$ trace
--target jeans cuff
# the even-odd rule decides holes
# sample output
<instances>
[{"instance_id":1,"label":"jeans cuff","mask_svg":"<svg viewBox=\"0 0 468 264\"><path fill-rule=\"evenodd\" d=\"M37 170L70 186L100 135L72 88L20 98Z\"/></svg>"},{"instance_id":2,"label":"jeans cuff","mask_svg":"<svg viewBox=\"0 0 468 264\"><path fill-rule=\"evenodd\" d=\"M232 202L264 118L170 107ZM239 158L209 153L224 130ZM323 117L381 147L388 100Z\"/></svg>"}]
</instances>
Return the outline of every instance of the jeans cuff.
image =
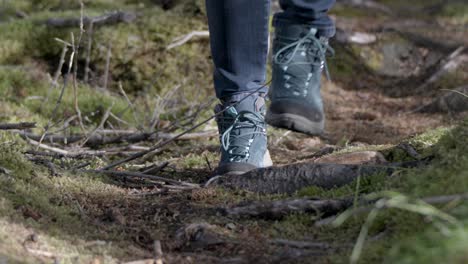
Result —
<instances>
[{"instance_id":1,"label":"jeans cuff","mask_svg":"<svg viewBox=\"0 0 468 264\"><path fill-rule=\"evenodd\" d=\"M275 15L273 21L273 27L279 27L293 25L302 25L318 29L317 30L317 36L322 37L328 38L332 38L336 33L336 28L333 22L330 18L326 17L326 19L320 19L316 20L308 21L304 19L291 18L283 16Z\"/></svg>"}]
</instances>

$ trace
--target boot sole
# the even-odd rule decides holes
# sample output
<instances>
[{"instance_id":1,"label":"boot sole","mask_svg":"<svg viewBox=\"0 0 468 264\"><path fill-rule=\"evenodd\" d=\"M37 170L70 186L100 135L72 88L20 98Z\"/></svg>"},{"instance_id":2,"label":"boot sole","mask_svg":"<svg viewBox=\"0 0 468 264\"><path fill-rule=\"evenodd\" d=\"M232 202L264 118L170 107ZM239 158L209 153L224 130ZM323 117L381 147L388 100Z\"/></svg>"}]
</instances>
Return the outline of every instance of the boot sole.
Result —
<instances>
[{"instance_id":1,"label":"boot sole","mask_svg":"<svg viewBox=\"0 0 468 264\"><path fill-rule=\"evenodd\" d=\"M324 121L316 122L310 120L302 116L288 113L277 114L269 112L267 112L265 119L268 124L275 127L282 128L302 133L314 136L318 136L323 134L324 130Z\"/></svg>"},{"instance_id":2,"label":"boot sole","mask_svg":"<svg viewBox=\"0 0 468 264\"><path fill-rule=\"evenodd\" d=\"M228 163L226 164L220 165L215 172L214 176L219 175L238 175L243 174L249 171L260 168L251 164L245 163ZM273 163L270 156L269 151L267 150L263 158L263 163L262 167L269 167L273 165Z\"/></svg>"}]
</instances>

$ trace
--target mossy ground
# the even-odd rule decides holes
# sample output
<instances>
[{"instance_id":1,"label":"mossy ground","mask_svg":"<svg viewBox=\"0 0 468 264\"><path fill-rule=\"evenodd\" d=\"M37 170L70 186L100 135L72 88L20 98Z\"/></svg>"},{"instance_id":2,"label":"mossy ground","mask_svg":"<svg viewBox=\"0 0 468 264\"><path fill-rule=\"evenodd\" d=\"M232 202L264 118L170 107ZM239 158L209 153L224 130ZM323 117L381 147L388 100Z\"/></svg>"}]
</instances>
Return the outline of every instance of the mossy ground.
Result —
<instances>
[{"instance_id":1,"label":"mossy ground","mask_svg":"<svg viewBox=\"0 0 468 264\"><path fill-rule=\"evenodd\" d=\"M50 263L54 257L61 263L112 263L153 257L152 241L160 240L169 263L190 263L185 251L173 245L175 231L191 223L206 222L215 226L238 244L197 250L195 255L217 257L250 256L268 262L268 254L276 250L267 246L268 239L279 238L327 242L335 249L323 256L301 259L305 263L346 263L368 213L355 215L338 228L328 225L316 227L317 215L293 215L277 221L225 218L214 209L247 201L281 199L282 195L266 196L240 191L205 189L188 192L167 192L141 181L129 182L70 169L89 162L86 168L95 169L109 162L108 157L95 157L91 159L46 159L55 164L59 175L53 176L47 167L30 161L24 151L36 149L14 133L0 131L0 170L0 200L0 264L5 258L10 263ZM327 135L323 140L271 128L269 142L274 161L279 165L298 161L327 145L340 146L341 150L330 155L367 150L382 152L389 162L414 161L414 157L396 146L402 142L411 145L423 157L433 157L429 166L413 169L402 169L389 178L379 174L332 190L309 187L299 191L295 197L337 198L393 191L415 199L433 196L465 193L468 188L468 123L465 114L419 114L410 111L428 101L441 89L450 89L467 81L463 68L442 78L425 94L413 94L411 89L418 85L413 78L388 76L381 72L380 47L395 42L413 43L394 33L378 37L378 43L365 47L334 43L338 55L329 61L334 83L325 82L324 94L327 104ZM83 1L85 16L97 16L114 9L137 13L136 21L95 29L92 41L90 82L83 82L88 36L85 31L78 59L77 99L85 127L90 131L97 127L109 107L118 120L110 117L103 127L107 129L136 129L151 130L150 126L156 117L155 129L167 132L181 131L212 113L212 101L206 99L212 95L210 54L207 39L196 40L173 50L165 50L175 37L207 27L203 1L182 1L173 7L164 5L163 1L99 0ZM74 89L70 79L53 120L52 115L63 84L62 76L56 86L51 85L63 45L54 38L70 41L70 31L76 39L81 33L76 29L51 29L43 23L49 17L80 17L80 2L70 0L2 1L0 13L0 122L35 121L39 126L31 132L42 133L47 124L60 123L76 115ZM360 263L465 263L468 259L466 248L468 240L468 207L466 202L456 201L436 208L456 218L459 225L450 224L430 217L396 209L383 209L371 225ZM218 146L217 137L199 140L173 142L162 151L143 160L144 165L170 163L159 175L190 182L205 183L218 163ZM339 20L357 21L357 30L370 30L391 21L393 17L339 5L335 11ZM438 9L437 19L452 26L466 25L462 1ZM109 46L112 52L107 89L103 89L105 67ZM73 119L63 133L82 133L78 120ZM398 11L408 1L379 1ZM416 1L409 13L431 5L434 1ZM119 92L119 82L128 94L132 105ZM210 123L202 129L215 129L215 123ZM125 165L124 169L138 169L137 165ZM19 19L17 11L24 12L27 16ZM126 154L120 153L109 159L116 159ZM60 125L51 130L61 132ZM397 79L399 86L390 87ZM152 145L145 142L138 147ZM258 255L260 248L266 254Z\"/></svg>"}]
</instances>

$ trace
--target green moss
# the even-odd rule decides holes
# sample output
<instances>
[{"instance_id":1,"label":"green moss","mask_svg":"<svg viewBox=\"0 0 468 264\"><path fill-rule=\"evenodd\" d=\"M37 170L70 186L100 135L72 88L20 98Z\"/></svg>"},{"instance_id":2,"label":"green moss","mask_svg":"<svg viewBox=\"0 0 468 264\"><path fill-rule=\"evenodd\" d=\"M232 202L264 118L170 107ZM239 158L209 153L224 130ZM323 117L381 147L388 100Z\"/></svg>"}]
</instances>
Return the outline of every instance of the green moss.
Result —
<instances>
[{"instance_id":1,"label":"green moss","mask_svg":"<svg viewBox=\"0 0 468 264\"><path fill-rule=\"evenodd\" d=\"M5 132L0 132L0 166L9 170L9 174L0 174L0 221L2 225L0 232L0 254L7 254L14 258L17 247L22 245L4 238L5 233L14 229L20 230L24 229L23 224L35 230L36 234L45 234L41 239L41 244L47 243L49 247L57 249L63 253L63 262L68 263L78 256L84 261L92 258L94 249L86 246L85 240L92 240L101 235L99 229L92 223L84 224L88 221L84 212L92 212L92 203L110 201L121 198L120 189L105 183L104 178L94 175L73 175L69 173L62 173L62 177L51 177L47 169L33 164L26 159L23 153L27 147L19 137ZM117 244L126 239L118 239L122 233L110 229L106 233L106 240L112 240L117 238ZM116 254L117 256L124 251L113 246L100 251L108 255ZM24 230L23 241L31 231ZM2 252L6 245L10 252Z\"/></svg>"},{"instance_id":2,"label":"green moss","mask_svg":"<svg viewBox=\"0 0 468 264\"><path fill-rule=\"evenodd\" d=\"M436 157L432 164L425 168L407 169L397 172L391 177L380 175L356 181L348 185L337 189L327 190L315 187L308 187L298 192L298 196L325 198L352 197L358 194L377 193L381 191L390 190L409 195L411 197L425 197L463 193L468 189L468 120L461 123L455 128L439 128L420 135L414 136L406 141L411 144L421 153L435 155ZM381 211L369 230L369 238L379 235L383 237L366 244L361 259L360 263L465 263L467 256L463 246L466 242L466 226L462 231L448 225L448 229L453 231L452 235L446 236L427 218L417 214L395 209L386 209ZM315 227L316 219L309 215L294 215L277 222L268 231L275 237L288 237L297 239L299 237L318 237L322 240L330 239L330 243L337 245L341 243L354 244L367 213L361 213L350 219L342 226L335 228L326 225L322 227ZM468 209L465 203L459 202L441 209L453 215L463 222L468 223ZM345 263L349 261L351 247L328 259L334 263Z\"/></svg>"},{"instance_id":3,"label":"green moss","mask_svg":"<svg viewBox=\"0 0 468 264\"><path fill-rule=\"evenodd\" d=\"M55 106L60 93L61 87L59 86L51 89L51 84L39 76L34 76L34 69L26 67L5 67L0 69L0 94L4 100L9 101L18 107L14 108L26 107L30 112L35 113L37 121L43 121L49 119ZM122 98L117 98L109 94L104 93L85 85L79 84L77 93L79 106L83 116L95 123L99 123L106 109L113 105L112 109L113 113L120 113L122 118L130 122L134 122L126 101ZM72 85L69 83L65 90L62 102L59 105L58 112L63 114L65 118L74 114L74 98ZM40 114L45 119L37 118L36 114ZM29 100L23 100L27 97L34 97ZM49 99L48 103L44 103L45 98Z\"/></svg>"},{"instance_id":4,"label":"green moss","mask_svg":"<svg viewBox=\"0 0 468 264\"><path fill-rule=\"evenodd\" d=\"M446 20L450 21L452 23L461 25L465 25L468 21L468 5L467 3L457 2L453 3L449 3L444 5L440 13L439 12L439 16Z\"/></svg>"},{"instance_id":5,"label":"green moss","mask_svg":"<svg viewBox=\"0 0 468 264\"><path fill-rule=\"evenodd\" d=\"M325 189L313 186L305 188L299 191L297 195L301 197L315 197L331 199L341 197L352 197L358 195L384 190L387 186L386 185L386 176L382 174L376 174L365 178L357 179L347 185L337 188L329 189Z\"/></svg>"},{"instance_id":6,"label":"green moss","mask_svg":"<svg viewBox=\"0 0 468 264\"><path fill-rule=\"evenodd\" d=\"M363 70L363 66L360 62L357 56L354 55L352 49L346 46L339 44L334 45L332 44L335 50L335 56L328 59L328 63L331 75L335 79L345 82L352 79L356 75L357 71Z\"/></svg>"},{"instance_id":7,"label":"green moss","mask_svg":"<svg viewBox=\"0 0 468 264\"><path fill-rule=\"evenodd\" d=\"M437 144L438 144L441 139L446 137L451 134L451 129L449 128L442 127L440 128L434 129L413 137L413 138L409 139L408 143L412 145L417 151L422 153L423 154L433 150L430 149Z\"/></svg>"},{"instance_id":8,"label":"green moss","mask_svg":"<svg viewBox=\"0 0 468 264\"><path fill-rule=\"evenodd\" d=\"M438 89L453 89L457 87L460 87L466 84L466 80L468 79L468 66L466 66L462 65L462 66L454 71L450 71L446 73L439 79L434 83L430 86L437 88ZM446 92L447 91L441 91L440 94L442 94Z\"/></svg>"},{"instance_id":9,"label":"green moss","mask_svg":"<svg viewBox=\"0 0 468 264\"><path fill-rule=\"evenodd\" d=\"M428 197L432 196L465 193L468 187L468 120L451 130L437 130L422 137L423 142L436 142L435 138L439 138L434 147L434 152L438 158L428 168L409 170L393 180L389 184L393 189L403 193L409 194L414 197ZM393 232L393 238L384 242L375 243L367 249L367 258L376 258L383 247L388 247L389 243L393 243L391 254L384 254L389 257L384 259L389 263L463 263L458 261L466 260L466 252L455 244L466 242L466 230L453 229L453 235L446 236L431 223L421 224L421 221L411 217L412 213L401 212L395 215L386 215L386 218L391 220L385 227ZM458 206L454 205L445 209L463 222L468 222L468 209L464 203L459 203ZM427 253L433 251L433 255Z\"/></svg>"},{"instance_id":10,"label":"green moss","mask_svg":"<svg viewBox=\"0 0 468 264\"><path fill-rule=\"evenodd\" d=\"M141 9L141 14L135 22L103 27L94 29L93 46L91 57L91 65L96 76L103 76L105 71L108 47L112 42L112 55L110 69L110 79L109 86L116 89L119 81L123 83L123 87L128 91L140 91L156 93L161 93L180 85L195 87L201 91L196 96L206 96L211 89L211 63L209 59L209 46L207 40L196 40L171 50L166 50L167 46L177 37L187 34L192 30L201 30L206 28L206 23L202 6L198 1L189 1L173 12L166 12L157 7ZM26 19L18 20L8 23L0 29L0 63L7 64L23 63L30 58L42 59L49 64L55 65L59 59L63 44L54 39L58 38L70 42L70 35L73 31L76 41L80 34L78 29L55 29L46 26L44 22L48 17L79 17L80 10L54 12L48 11L38 12ZM85 9L85 16L95 16L104 13L99 9ZM79 54L79 60L84 61L86 56L83 48ZM88 40L86 32L82 42L83 47ZM185 12L196 13L188 17ZM102 85L102 81L96 80L98 85ZM189 93L187 97L193 98L193 94Z\"/></svg>"}]
</instances>

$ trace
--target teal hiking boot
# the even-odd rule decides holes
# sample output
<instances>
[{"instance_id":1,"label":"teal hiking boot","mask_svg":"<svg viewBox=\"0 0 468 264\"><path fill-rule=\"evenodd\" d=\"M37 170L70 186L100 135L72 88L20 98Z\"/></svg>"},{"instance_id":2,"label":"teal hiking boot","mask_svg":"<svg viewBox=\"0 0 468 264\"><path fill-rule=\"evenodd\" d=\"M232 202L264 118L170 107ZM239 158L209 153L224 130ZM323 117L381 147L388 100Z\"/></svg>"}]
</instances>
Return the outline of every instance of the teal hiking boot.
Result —
<instances>
[{"instance_id":1,"label":"teal hiking boot","mask_svg":"<svg viewBox=\"0 0 468 264\"><path fill-rule=\"evenodd\" d=\"M324 115L323 106L320 89L321 87L321 74L324 69L328 78L329 76L326 61L326 52L335 53L328 44L328 38L317 38L317 30L306 25L277 25L273 47L274 56L273 63L273 78L269 95L272 102L268 110L266 117L267 123L273 126L287 129L311 135L319 135L323 133L324 129Z\"/></svg>"},{"instance_id":2,"label":"teal hiking boot","mask_svg":"<svg viewBox=\"0 0 468 264\"><path fill-rule=\"evenodd\" d=\"M251 95L245 98L246 94L242 94L235 96L215 107L215 113L220 113L216 120L218 125L221 145L221 159L216 173L217 175L232 174L241 174L256 168L271 166L272 164L269 153L267 149L267 142L266 123L264 119L265 111L265 101L264 97L258 94ZM226 109L223 113L223 109Z\"/></svg>"}]
</instances>

